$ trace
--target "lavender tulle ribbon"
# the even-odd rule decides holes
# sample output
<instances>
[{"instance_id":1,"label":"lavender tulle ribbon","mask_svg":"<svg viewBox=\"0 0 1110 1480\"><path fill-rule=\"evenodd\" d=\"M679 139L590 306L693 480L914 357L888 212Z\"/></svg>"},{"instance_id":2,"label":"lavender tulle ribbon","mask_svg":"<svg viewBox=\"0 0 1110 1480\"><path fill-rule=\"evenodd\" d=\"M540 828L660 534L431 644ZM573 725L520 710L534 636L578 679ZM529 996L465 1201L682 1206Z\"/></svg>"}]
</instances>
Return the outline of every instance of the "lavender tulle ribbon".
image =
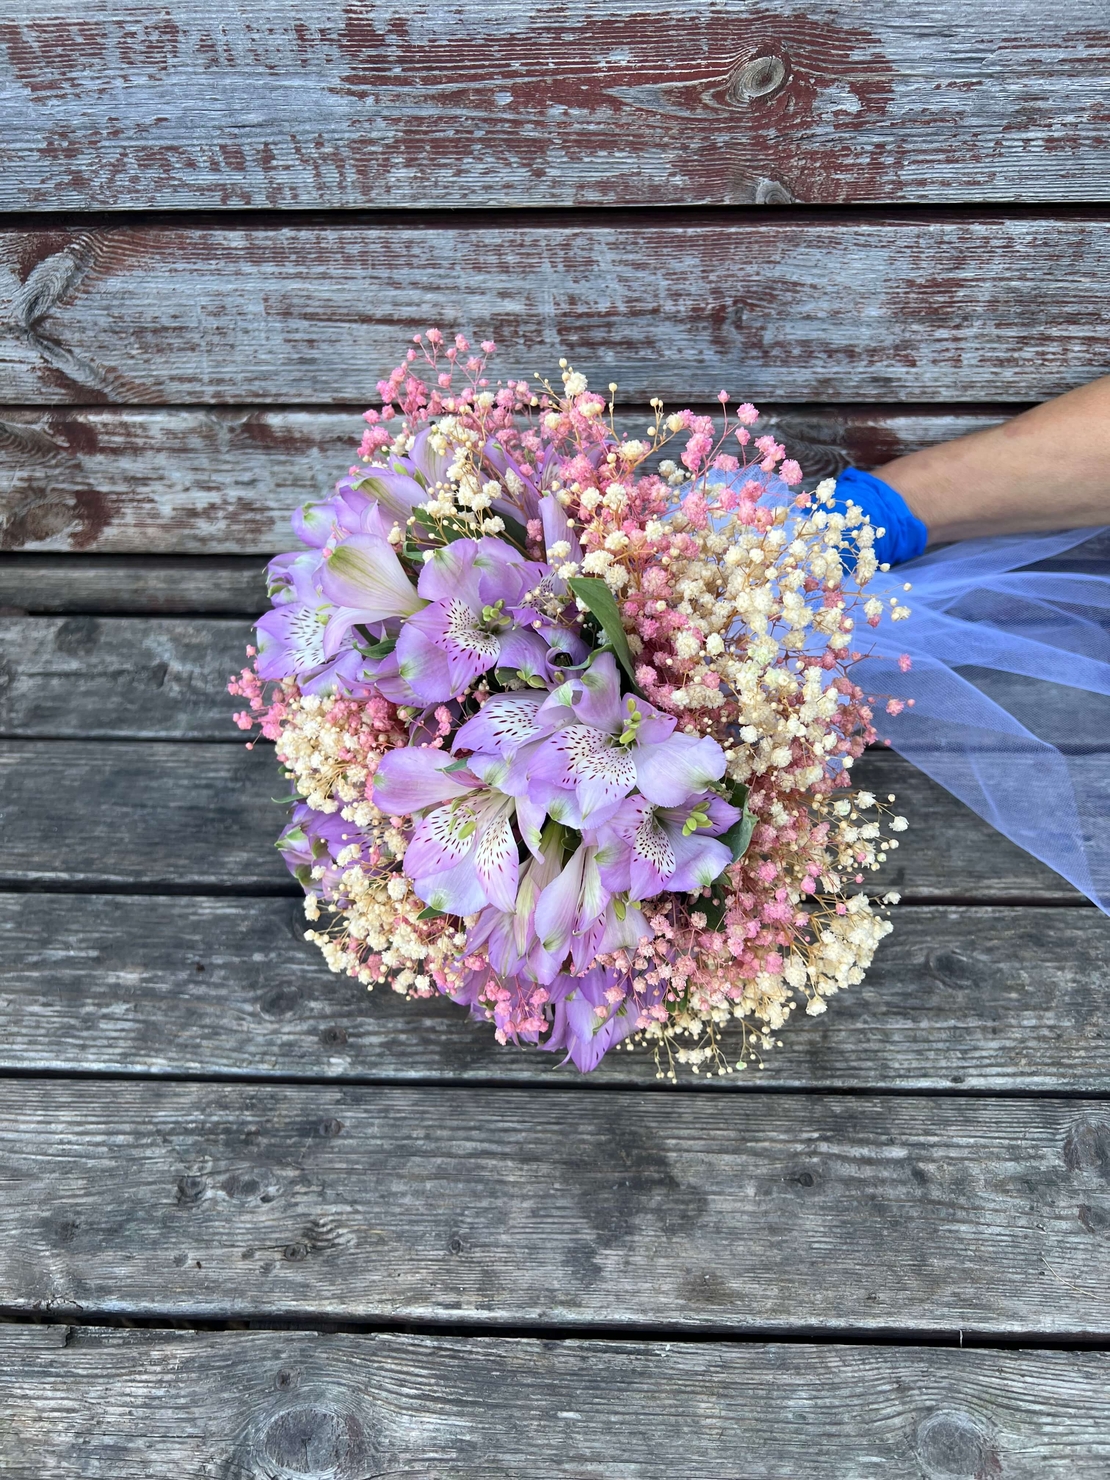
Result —
<instances>
[{"instance_id":1,"label":"lavender tulle ribbon","mask_svg":"<svg viewBox=\"0 0 1110 1480\"><path fill-rule=\"evenodd\" d=\"M867 596L896 597L911 608L911 617L894 625L886 618L866 641L861 628L857 647L868 655L856 671L867 692L915 701L892 717L879 712L876 723L893 748L974 810L1005 836L1061 874L1108 914L1110 907L1110 527L979 539L945 546L870 581ZM903 673L897 658L908 653L912 667Z\"/></svg>"},{"instance_id":2,"label":"lavender tulle ribbon","mask_svg":"<svg viewBox=\"0 0 1110 1480\"><path fill-rule=\"evenodd\" d=\"M1050 866L1110 915L1110 525L1098 528L977 539L944 546L877 575L866 587L866 597L882 598L888 613L876 629L859 624L853 648L866 654L853 676L876 699L876 726L889 745L1023 849ZM788 504L796 493L775 476L747 469L738 478L763 482L762 504ZM866 480L854 477L843 493L872 513ZM894 624L889 618L891 597L910 608L911 617ZM911 701L894 716L883 712L888 698ZM889 497L873 520L890 515ZM899 503L897 492L867 475ZM911 661L907 672L898 661L905 654Z\"/></svg>"}]
</instances>

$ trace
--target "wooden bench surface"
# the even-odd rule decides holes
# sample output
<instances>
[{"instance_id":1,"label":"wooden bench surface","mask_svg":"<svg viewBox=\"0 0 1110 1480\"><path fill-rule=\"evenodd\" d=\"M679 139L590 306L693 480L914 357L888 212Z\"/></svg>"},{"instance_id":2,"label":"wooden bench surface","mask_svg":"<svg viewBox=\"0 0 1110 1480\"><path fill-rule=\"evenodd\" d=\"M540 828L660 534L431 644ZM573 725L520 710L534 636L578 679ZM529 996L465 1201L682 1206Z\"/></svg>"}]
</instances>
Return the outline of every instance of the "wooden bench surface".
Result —
<instances>
[{"instance_id":1,"label":"wooden bench surface","mask_svg":"<svg viewBox=\"0 0 1110 1480\"><path fill-rule=\"evenodd\" d=\"M244 749L225 689L264 601L261 565L287 542L288 511L346 471L375 385L408 335L430 323L494 333L504 374L548 369L559 353L620 391L620 426L635 429L650 395L709 404L721 386L763 402L765 422L816 477L972 431L1109 369L1110 33L1096 0L966 6L833 3L812 13L689 1L664 9L576 0L550 12L516 4L218 7L205 0L117 11L65 0L47 12L0 6L0 1084L0 1474L30 1477L506 1477L1092 1480L1110 1469L1110 1027L1110 920L894 754L869 753L859 776L897 797L912 826L885 877L904 897L866 983L789 1026L761 1069L661 1085L649 1056L619 1051L585 1079L547 1054L505 1050L446 1001L411 1003L330 974L303 935L299 896L272 844L282 818L272 751ZM1092 790L1110 789L1110 737L1091 721L1067 734ZM1045 686L1045 706L1069 729L1068 690Z\"/></svg>"}]
</instances>

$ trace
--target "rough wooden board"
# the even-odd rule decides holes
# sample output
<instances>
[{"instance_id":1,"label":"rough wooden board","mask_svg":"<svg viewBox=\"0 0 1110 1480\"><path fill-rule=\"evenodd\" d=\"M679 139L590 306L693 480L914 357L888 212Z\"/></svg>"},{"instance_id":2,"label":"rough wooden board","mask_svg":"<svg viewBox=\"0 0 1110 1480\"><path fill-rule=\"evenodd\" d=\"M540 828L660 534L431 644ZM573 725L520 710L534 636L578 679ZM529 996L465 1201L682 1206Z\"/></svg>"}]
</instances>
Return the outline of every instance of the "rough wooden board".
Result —
<instances>
[{"instance_id":1,"label":"rough wooden board","mask_svg":"<svg viewBox=\"0 0 1110 1480\"><path fill-rule=\"evenodd\" d=\"M130 888L143 890L288 889L292 884L273 843L288 813L274 803L286 787L268 745L251 752L232 744L175 742L9 741L0 742L0 827L5 842L0 858L0 887ZM857 769L859 784L883 796L892 791L912 824L887 867L874 878L877 890L895 889L914 901L1072 903L1082 898L1068 884L973 815L955 799L892 753L873 753ZM1106 757L1083 757L1093 787L1108 785Z\"/></svg>"},{"instance_id":2,"label":"rough wooden board","mask_svg":"<svg viewBox=\"0 0 1110 1480\"><path fill-rule=\"evenodd\" d=\"M658 8L636 0L574 0L552 13L508 1L457 6L448 25L435 4L360 4L341 12L283 1L260 14L198 0L165 11L149 4L107 16L89 0L67 0L48 11L10 12L3 25L4 209L365 205L397 207L691 202L1079 200L1110 199L1106 154L1107 15L1097 0L1061 0L1046 35L1042 10L1028 0L976 8L929 0L906 12L840 0L814 13L731 7L722 0Z\"/></svg>"},{"instance_id":3,"label":"rough wooden board","mask_svg":"<svg viewBox=\"0 0 1110 1480\"><path fill-rule=\"evenodd\" d=\"M157 892L160 888L289 890L292 880L273 844L288 813L271 801L287 790L268 745L251 752L238 745L127 742L15 741L0 743L0 827L5 841L0 860L4 884L42 883L66 887L122 887Z\"/></svg>"},{"instance_id":4,"label":"rough wooden board","mask_svg":"<svg viewBox=\"0 0 1110 1480\"><path fill-rule=\"evenodd\" d=\"M230 716L243 702L227 694L228 675L241 671L252 634L250 621L183 617L4 617L0 622L0 736L11 738L139 738L231 740L239 736ZM1036 682L1013 675L975 670L974 679L993 699L1006 705L1044 738L1070 749L1110 750L1110 700L1057 685Z\"/></svg>"},{"instance_id":5,"label":"rough wooden board","mask_svg":"<svg viewBox=\"0 0 1110 1480\"><path fill-rule=\"evenodd\" d=\"M600 1095L529 1089L280 1086L20 1079L0 1086L0 1305L13 1311L154 1314L191 1318L289 1316L562 1325L577 1323L737 1332L824 1331L1029 1333L1110 1338L1110 1293L1105 1280L1110 1124L1104 1101L790 1094L718 1096L615 1090Z\"/></svg>"},{"instance_id":6,"label":"rough wooden board","mask_svg":"<svg viewBox=\"0 0 1110 1480\"><path fill-rule=\"evenodd\" d=\"M43 554L0 556L0 614L118 615L123 614L197 614L254 617L267 607L264 561L259 556L80 556Z\"/></svg>"},{"instance_id":7,"label":"rough wooden board","mask_svg":"<svg viewBox=\"0 0 1110 1480\"><path fill-rule=\"evenodd\" d=\"M0 735L108 738L124 737L232 739L239 734L229 718L244 702L227 694L227 679L248 661L245 650L252 637L250 622L239 619L142 618L77 616L69 617L8 617L0 620Z\"/></svg>"},{"instance_id":8,"label":"rough wooden board","mask_svg":"<svg viewBox=\"0 0 1110 1480\"><path fill-rule=\"evenodd\" d=\"M154 1480L217 1474L232 1480L294 1474L307 1480L359 1480L372 1474L438 1480L595 1477L599 1480L665 1480L694 1475L709 1480L862 1480L878 1473L893 1480L971 1480L975 1476L1030 1480L1102 1480L1109 1458L1106 1354L793 1345L522 1340L262 1332L211 1333L11 1326L0 1329L0 1412L8 1480Z\"/></svg>"},{"instance_id":9,"label":"rough wooden board","mask_svg":"<svg viewBox=\"0 0 1110 1480\"><path fill-rule=\"evenodd\" d=\"M162 553L273 553L289 544L289 512L306 499L326 495L354 457L363 426L356 410L164 409L86 407L74 409L0 409L0 549ZM765 406L761 430L774 432L812 478L834 474L851 461L871 468L906 452L997 423L1006 409L901 412L882 408L778 408ZM5 604L26 605L0 562L0 588ZM617 426L632 436L643 428L643 413L619 418Z\"/></svg>"},{"instance_id":10,"label":"rough wooden board","mask_svg":"<svg viewBox=\"0 0 1110 1480\"><path fill-rule=\"evenodd\" d=\"M299 901L0 894L0 1067L19 1071L403 1080L412 1079L560 1084L575 1088L655 1084L655 1066L650 1052L614 1052L588 1077L559 1066L559 1055L496 1046L490 1029L445 1000L409 1001L328 972L317 949L302 939L306 924ZM885 940L863 984L836 998L822 1018L796 1017L782 1033L783 1047L765 1056L765 1067L708 1079L682 1070L682 1085L710 1089L807 1088L1110 1092L1110 1061L1102 1004L1110 981L1110 921L1094 910L925 907L893 911L894 934ZM740 1034L729 1029L722 1040L732 1062L740 1055Z\"/></svg>"},{"instance_id":11,"label":"rough wooden board","mask_svg":"<svg viewBox=\"0 0 1110 1480\"><path fill-rule=\"evenodd\" d=\"M564 352L599 385L617 381L624 401L642 405L653 395L711 400L722 386L751 399L941 401L1044 399L1110 370L1105 324L1110 290L1110 241L1104 220L1089 216L964 219L786 217L770 216L567 224L559 218L496 217L463 226L307 225L224 229L178 225L126 225L72 232L12 229L0 233L0 310L15 328L0 345L0 371L10 400L34 404L312 402L366 403L412 333L434 323L492 337L505 346L498 374L551 373Z\"/></svg>"},{"instance_id":12,"label":"rough wooden board","mask_svg":"<svg viewBox=\"0 0 1110 1480\"><path fill-rule=\"evenodd\" d=\"M0 548L73 550L118 553L275 553L291 539L288 515L301 502L327 495L355 456L363 424L356 410L319 411L198 408L163 410L84 408L75 411L3 410L0 414Z\"/></svg>"}]
</instances>

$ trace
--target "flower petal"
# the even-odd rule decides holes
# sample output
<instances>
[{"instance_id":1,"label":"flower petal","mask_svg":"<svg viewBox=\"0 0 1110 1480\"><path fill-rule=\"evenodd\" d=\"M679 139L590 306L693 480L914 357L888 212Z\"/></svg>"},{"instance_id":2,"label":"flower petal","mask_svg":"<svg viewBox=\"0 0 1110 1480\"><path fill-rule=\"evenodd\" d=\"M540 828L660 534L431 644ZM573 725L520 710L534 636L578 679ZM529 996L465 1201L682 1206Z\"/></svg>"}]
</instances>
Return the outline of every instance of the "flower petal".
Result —
<instances>
[{"instance_id":1,"label":"flower petal","mask_svg":"<svg viewBox=\"0 0 1110 1480\"><path fill-rule=\"evenodd\" d=\"M691 891L712 883L733 861L731 851L726 845L702 831L683 837L680 829L667 827L667 831L676 860L676 866L667 884L667 889L674 892Z\"/></svg>"},{"instance_id":2,"label":"flower petal","mask_svg":"<svg viewBox=\"0 0 1110 1480\"><path fill-rule=\"evenodd\" d=\"M422 878L419 882L413 881L414 892L430 907L448 914L466 916L478 913L487 903L486 895L475 869L472 857L468 857L453 869L443 873Z\"/></svg>"},{"instance_id":3,"label":"flower petal","mask_svg":"<svg viewBox=\"0 0 1110 1480\"><path fill-rule=\"evenodd\" d=\"M354 535L338 546L321 569L321 588L326 596L337 605L358 610L363 621L371 622L410 615L420 610L426 603L413 586L389 542L372 535Z\"/></svg>"},{"instance_id":4,"label":"flower petal","mask_svg":"<svg viewBox=\"0 0 1110 1480\"><path fill-rule=\"evenodd\" d=\"M543 890L537 903L534 924L535 931L541 948L547 953L564 955L570 940L578 911L585 850L579 847L570 857L555 880Z\"/></svg>"},{"instance_id":5,"label":"flower petal","mask_svg":"<svg viewBox=\"0 0 1110 1480\"><path fill-rule=\"evenodd\" d=\"M405 851L404 870L415 885L421 878L449 871L475 850L475 822L472 811L464 806L453 807L446 803L430 811L416 827Z\"/></svg>"},{"instance_id":6,"label":"flower petal","mask_svg":"<svg viewBox=\"0 0 1110 1480\"><path fill-rule=\"evenodd\" d=\"M489 902L506 912L515 909L519 866L517 843L511 826L509 809L505 808L498 812L487 826L479 831L475 855L475 867Z\"/></svg>"},{"instance_id":7,"label":"flower petal","mask_svg":"<svg viewBox=\"0 0 1110 1480\"><path fill-rule=\"evenodd\" d=\"M427 704L443 703L454 696L450 664L447 654L409 621L403 626L393 655L398 676L421 702Z\"/></svg>"},{"instance_id":8,"label":"flower petal","mask_svg":"<svg viewBox=\"0 0 1110 1480\"><path fill-rule=\"evenodd\" d=\"M724 752L716 741L709 737L697 737L676 732L660 744L634 745L636 776L640 791L653 804L666 807L677 806L694 793L701 792L724 774L726 763Z\"/></svg>"},{"instance_id":9,"label":"flower petal","mask_svg":"<svg viewBox=\"0 0 1110 1480\"><path fill-rule=\"evenodd\" d=\"M574 706L575 714L583 723L604 731L611 735L619 735L623 726L623 712L621 700L619 675L614 657L610 652L600 653L593 663L572 681L577 688Z\"/></svg>"},{"instance_id":10,"label":"flower petal","mask_svg":"<svg viewBox=\"0 0 1110 1480\"><path fill-rule=\"evenodd\" d=\"M537 714L543 700L538 694L496 694L470 719L459 728L453 743L453 750L493 751L511 758L522 744L543 734L545 729L537 722Z\"/></svg>"},{"instance_id":11,"label":"flower petal","mask_svg":"<svg viewBox=\"0 0 1110 1480\"><path fill-rule=\"evenodd\" d=\"M463 795L474 787L474 778L460 780L457 774L444 774L444 768L453 763L454 758L444 750L399 748L388 753L379 764L374 780L373 799L375 805L388 815L415 813L423 809Z\"/></svg>"}]
</instances>

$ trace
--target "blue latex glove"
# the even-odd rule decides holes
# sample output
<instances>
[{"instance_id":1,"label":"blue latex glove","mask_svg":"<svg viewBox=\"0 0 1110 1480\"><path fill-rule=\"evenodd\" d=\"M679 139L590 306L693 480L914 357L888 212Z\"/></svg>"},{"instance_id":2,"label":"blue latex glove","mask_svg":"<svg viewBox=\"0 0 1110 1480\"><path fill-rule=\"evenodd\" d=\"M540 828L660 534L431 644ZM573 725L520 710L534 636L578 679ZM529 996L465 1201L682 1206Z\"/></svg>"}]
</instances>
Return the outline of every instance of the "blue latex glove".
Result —
<instances>
[{"instance_id":1,"label":"blue latex glove","mask_svg":"<svg viewBox=\"0 0 1110 1480\"><path fill-rule=\"evenodd\" d=\"M867 512L873 527L886 529L885 535L875 540L873 548L879 564L899 565L924 553L928 540L926 525L914 515L898 492L873 474L854 468L847 468L837 477L834 506L840 513L845 513L849 499Z\"/></svg>"}]
</instances>

